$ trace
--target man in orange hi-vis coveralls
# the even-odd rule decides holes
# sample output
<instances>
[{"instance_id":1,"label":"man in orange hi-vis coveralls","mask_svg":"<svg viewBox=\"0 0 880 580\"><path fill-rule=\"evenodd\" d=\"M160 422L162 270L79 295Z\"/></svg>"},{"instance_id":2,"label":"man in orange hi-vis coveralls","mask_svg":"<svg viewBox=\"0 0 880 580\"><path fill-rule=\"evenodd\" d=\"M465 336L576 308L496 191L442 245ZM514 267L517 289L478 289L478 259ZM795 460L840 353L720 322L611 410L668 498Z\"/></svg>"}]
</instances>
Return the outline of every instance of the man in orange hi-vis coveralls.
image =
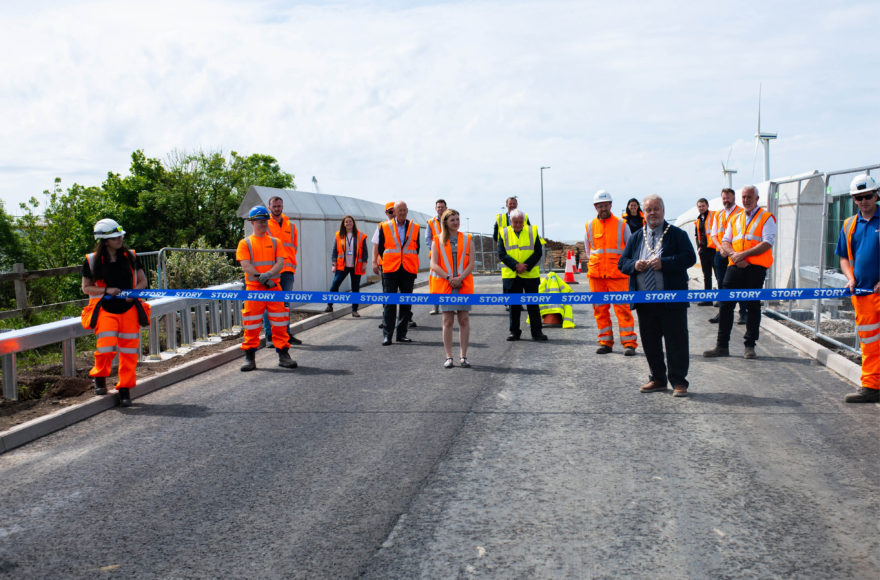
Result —
<instances>
[{"instance_id":1,"label":"man in orange hi-vis coveralls","mask_svg":"<svg viewBox=\"0 0 880 580\"><path fill-rule=\"evenodd\" d=\"M586 223L585 250L589 257L588 268L588 279L591 292L627 292L629 285L629 277L619 271L617 263L631 234L624 221L611 212L612 200L610 193L600 189L594 196L593 202L597 212L597 217ZM634 326L634 321L629 304L614 304L614 310L618 323L618 328L625 356L634 356L637 345L637 337ZM613 330L609 304L595 304L593 308L597 325L599 347L596 352L601 355L610 353L614 344Z\"/></svg>"},{"instance_id":2,"label":"man in orange hi-vis coveralls","mask_svg":"<svg viewBox=\"0 0 880 580\"><path fill-rule=\"evenodd\" d=\"M94 355L95 363L89 374L93 378L96 396L107 394L106 379L110 374L114 358L119 355L118 381L116 386L121 406L131 406L130 389L136 385L136 367L139 353L140 329L136 299L105 299L106 296L118 296L122 290L147 288L147 277L134 251L127 248L122 240L126 231L114 220L106 218L97 222L93 229L94 237L98 242L94 252L87 255L82 270L82 291L89 296L90 317L97 339L97 349Z\"/></svg>"},{"instance_id":3,"label":"man in orange hi-vis coveralls","mask_svg":"<svg viewBox=\"0 0 880 580\"><path fill-rule=\"evenodd\" d=\"M255 206L250 211L247 219L251 222L254 233L240 241L237 248L236 257L245 273L246 290L253 291L280 290L280 273L284 265L284 252L279 241L268 234L270 213L265 206ZM264 311L268 309L272 342L278 354L279 359L278 366L286 368L296 368L298 364L289 357L289 342L287 328L289 324L289 314L285 302L245 301L242 313L242 323L244 330L244 340L241 347L245 352L246 361L240 370L246 372L256 369L255 355L259 345L259 335Z\"/></svg>"},{"instance_id":4,"label":"man in orange hi-vis coveralls","mask_svg":"<svg viewBox=\"0 0 880 580\"><path fill-rule=\"evenodd\" d=\"M859 212L845 221L840 233L836 253L840 258L841 270L847 279L846 288L855 293L851 299L856 315L856 328L862 355L861 388L855 393L846 395L845 403L880 403L880 217L877 210L878 194L878 185L874 178L862 173L854 178L850 186L850 193Z\"/></svg>"}]
</instances>

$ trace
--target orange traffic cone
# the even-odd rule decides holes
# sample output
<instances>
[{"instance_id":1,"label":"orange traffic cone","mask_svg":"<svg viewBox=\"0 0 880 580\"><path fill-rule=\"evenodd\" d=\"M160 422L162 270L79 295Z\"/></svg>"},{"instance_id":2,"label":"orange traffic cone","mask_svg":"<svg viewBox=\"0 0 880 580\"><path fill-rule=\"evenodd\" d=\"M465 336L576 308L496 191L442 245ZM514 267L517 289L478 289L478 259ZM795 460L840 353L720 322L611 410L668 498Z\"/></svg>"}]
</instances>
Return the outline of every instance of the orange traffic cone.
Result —
<instances>
[{"instance_id":1,"label":"orange traffic cone","mask_svg":"<svg viewBox=\"0 0 880 580\"><path fill-rule=\"evenodd\" d=\"M574 258L571 251L567 251L566 267L564 277L564 282L568 284L577 284L574 275Z\"/></svg>"}]
</instances>

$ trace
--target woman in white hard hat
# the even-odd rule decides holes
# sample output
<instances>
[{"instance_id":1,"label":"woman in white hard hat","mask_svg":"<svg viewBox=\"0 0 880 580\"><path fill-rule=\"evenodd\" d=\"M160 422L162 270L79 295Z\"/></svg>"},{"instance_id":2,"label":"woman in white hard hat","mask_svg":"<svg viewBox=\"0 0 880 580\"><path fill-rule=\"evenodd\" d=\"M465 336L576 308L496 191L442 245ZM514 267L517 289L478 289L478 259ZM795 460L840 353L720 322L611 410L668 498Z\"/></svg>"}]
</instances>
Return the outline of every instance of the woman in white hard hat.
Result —
<instances>
[{"instance_id":1,"label":"woman in white hard hat","mask_svg":"<svg viewBox=\"0 0 880 580\"><path fill-rule=\"evenodd\" d=\"M140 327L145 315L142 305L135 299L112 299L123 290L147 288L147 277L134 251L127 248L122 240L125 232L114 219L102 219L95 224L93 231L97 244L93 253L87 254L82 269L82 291L91 298L83 314L83 326L93 328L97 337L97 347L94 366L89 373L93 378L96 396L106 394L106 379L110 374L113 360L118 352L119 356L118 380L116 386L122 406L131 406L130 390L136 384L136 368L140 345Z\"/></svg>"}]
</instances>

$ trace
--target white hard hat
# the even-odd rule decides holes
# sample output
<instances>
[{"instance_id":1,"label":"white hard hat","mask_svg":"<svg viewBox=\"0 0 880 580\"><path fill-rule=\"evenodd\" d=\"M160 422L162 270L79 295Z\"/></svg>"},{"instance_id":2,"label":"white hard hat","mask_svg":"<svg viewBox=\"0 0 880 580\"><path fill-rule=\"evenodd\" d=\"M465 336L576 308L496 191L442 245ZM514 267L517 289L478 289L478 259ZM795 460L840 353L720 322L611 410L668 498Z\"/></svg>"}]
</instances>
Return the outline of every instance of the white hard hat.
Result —
<instances>
[{"instance_id":1,"label":"white hard hat","mask_svg":"<svg viewBox=\"0 0 880 580\"><path fill-rule=\"evenodd\" d=\"M109 239L122 236L126 233L121 226L114 220L109 218L105 218L96 223L93 229L94 236L96 240L101 239Z\"/></svg>"},{"instance_id":2,"label":"white hard hat","mask_svg":"<svg viewBox=\"0 0 880 580\"><path fill-rule=\"evenodd\" d=\"M849 194L856 195L873 191L877 191L880 188L874 178L867 174L862 174L857 176L851 181Z\"/></svg>"},{"instance_id":3,"label":"white hard hat","mask_svg":"<svg viewBox=\"0 0 880 580\"><path fill-rule=\"evenodd\" d=\"M598 190L594 196L593 201L594 204L598 203L607 202L612 202L612 198L610 193L605 190Z\"/></svg>"}]
</instances>

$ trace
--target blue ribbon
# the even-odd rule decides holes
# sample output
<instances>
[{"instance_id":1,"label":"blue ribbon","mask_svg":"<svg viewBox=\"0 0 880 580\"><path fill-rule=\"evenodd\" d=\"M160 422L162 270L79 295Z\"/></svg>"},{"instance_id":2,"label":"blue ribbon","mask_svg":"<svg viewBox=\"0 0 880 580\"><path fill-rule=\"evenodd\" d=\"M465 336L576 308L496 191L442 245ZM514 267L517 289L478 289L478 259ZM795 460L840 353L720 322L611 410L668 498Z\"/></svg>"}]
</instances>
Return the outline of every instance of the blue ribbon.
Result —
<instances>
[{"instance_id":1,"label":"blue ribbon","mask_svg":"<svg viewBox=\"0 0 880 580\"><path fill-rule=\"evenodd\" d=\"M290 291L202 290L181 290L167 289L145 290L125 290L119 293L119 298L135 297L145 299L153 299L170 297L211 300L351 304L367 305L372 304L480 305L579 304L630 304L715 301L719 302L768 300L779 301L848 297L852 295L846 288L798 288L794 289L742 289L612 292L587 292L520 294L429 294ZM860 295L872 293L857 288L855 294Z\"/></svg>"}]
</instances>

